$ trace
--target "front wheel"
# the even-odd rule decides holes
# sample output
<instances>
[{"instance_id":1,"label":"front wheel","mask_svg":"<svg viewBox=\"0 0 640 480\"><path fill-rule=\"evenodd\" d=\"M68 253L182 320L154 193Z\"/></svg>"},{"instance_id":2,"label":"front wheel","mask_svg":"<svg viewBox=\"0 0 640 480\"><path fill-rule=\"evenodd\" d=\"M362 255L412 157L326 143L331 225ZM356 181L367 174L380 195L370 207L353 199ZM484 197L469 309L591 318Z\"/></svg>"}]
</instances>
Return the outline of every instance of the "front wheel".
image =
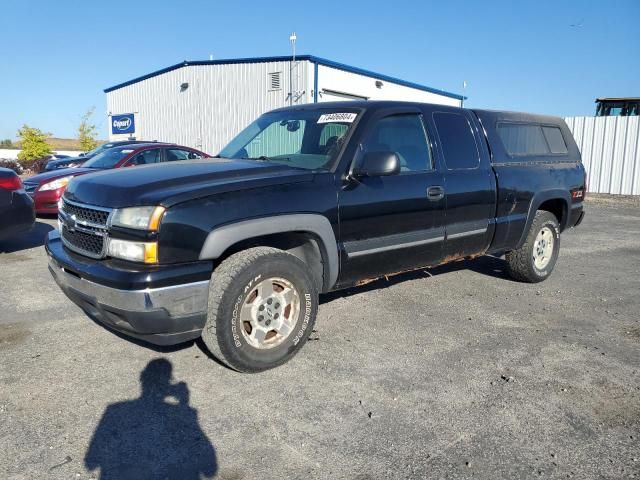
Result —
<instances>
[{"instance_id":1,"label":"front wheel","mask_svg":"<svg viewBox=\"0 0 640 480\"><path fill-rule=\"evenodd\" d=\"M295 256L278 249L266 247L256 247L235 254L223 261L213 273L209 295L208 318L202 333L203 341L211 353L219 360L234 369L243 372L258 372L279 366L294 356L306 341L312 331L318 307L318 292L305 264Z\"/></svg>"},{"instance_id":2,"label":"front wheel","mask_svg":"<svg viewBox=\"0 0 640 480\"><path fill-rule=\"evenodd\" d=\"M560 245L560 231L557 219L552 213L545 211L537 211L524 243L521 247L506 254L507 268L509 274L516 280L531 283L541 282L550 276L558 257Z\"/></svg>"}]
</instances>

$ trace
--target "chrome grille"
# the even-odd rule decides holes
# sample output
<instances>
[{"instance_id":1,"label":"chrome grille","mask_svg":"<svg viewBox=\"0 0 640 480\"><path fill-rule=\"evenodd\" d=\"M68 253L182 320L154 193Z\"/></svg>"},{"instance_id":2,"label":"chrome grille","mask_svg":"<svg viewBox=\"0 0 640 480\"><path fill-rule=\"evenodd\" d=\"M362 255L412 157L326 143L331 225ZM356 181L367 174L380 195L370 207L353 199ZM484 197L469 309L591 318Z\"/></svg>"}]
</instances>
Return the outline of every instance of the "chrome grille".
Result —
<instances>
[{"instance_id":1,"label":"chrome grille","mask_svg":"<svg viewBox=\"0 0 640 480\"><path fill-rule=\"evenodd\" d=\"M68 215L75 215L76 220L87 222L96 225L106 226L110 211L105 209L99 209L92 207L81 205L74 202L73 203L63 198L63 210Z\"/></svg>"},{"instance_id":2,"label":"chrome grille","mask_svg":"<svg viewBox=\"0 0 640 480\"><path fill-rule=\"evenodd\" d=\"M90 233L85 233L84 231L74 230L72 231L67 228L66 225L62 225L62 237L66 246L73 250L91 257L100 258L104 255L105 237Z\"/></svg>"},{"instance_id":3,"label":"chrome grille","mask_svg":"<svg viewBox=\"0 0 640 480\"><path fill-rule=\"evenodd\" d=\"M63 198L59 216L62 240L65 246L71 250L86 256L94 258L104 258L106 254L108 225L111 209L76 203Z\"/></svg>"}]
</instances>

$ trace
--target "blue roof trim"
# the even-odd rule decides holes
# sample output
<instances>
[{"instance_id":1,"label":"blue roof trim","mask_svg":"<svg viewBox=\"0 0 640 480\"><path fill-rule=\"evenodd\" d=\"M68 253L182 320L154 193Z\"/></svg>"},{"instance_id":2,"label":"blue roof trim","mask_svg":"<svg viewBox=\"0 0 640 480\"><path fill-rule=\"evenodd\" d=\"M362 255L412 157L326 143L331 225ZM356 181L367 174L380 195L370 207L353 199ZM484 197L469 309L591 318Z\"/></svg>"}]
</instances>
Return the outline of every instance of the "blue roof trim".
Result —
<instances>
[{"instance_id":1,"label":"blue roof trim","mask_svg":"<svg viewBox=\"0 0 640 480\"><path fill-rule=\"evenodd\" d=\"M441 95L460 100L466 100L467 97L442 90L407 81L394 77L332 61L322 58L309 55L301 55L296 57L297 60L312 62L317 65L322 65L352 73L373 77L377 79L408 87ZM142 81L162 74L188 66L237 64L248 63L283 62L291 60L291 56L274 56L272 57L263 57L193 61L185 61L150 73L116 85L105 89L104 92L107 93Z\"/></svg>"},{"instance_id":2,"label":"blue roof trim","mask_svg":"<svg viewBox=\"0 0 640 480\"><path fill-rule=\"evenodd\" d=\"M387 75L356 67L313 56L309 56L309 60L320 65L334 68L348 72L376 78L377 79L416 89L429 92L460 100L467 99L463 96L442 90L411 82Z\"/></svg>"}]
</instances>

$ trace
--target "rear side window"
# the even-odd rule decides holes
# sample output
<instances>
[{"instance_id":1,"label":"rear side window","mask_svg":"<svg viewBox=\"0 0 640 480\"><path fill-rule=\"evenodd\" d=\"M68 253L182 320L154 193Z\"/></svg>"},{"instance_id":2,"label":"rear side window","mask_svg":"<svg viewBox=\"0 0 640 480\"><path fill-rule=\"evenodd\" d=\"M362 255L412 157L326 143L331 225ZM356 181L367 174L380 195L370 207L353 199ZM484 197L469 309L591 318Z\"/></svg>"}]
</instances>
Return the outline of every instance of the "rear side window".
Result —
<instances>
[{"instance_id":1,"label":"rear side window","mask_svg":"<svg viewBox=\"0 0 640 480\"><path fill-rule=\"evenodd\" d=\"M449 170L473 169L478 167L480 158L479 153L470 123L465 116L457 113L441 112L437 112L433 114L434 122L439 136L446 165Z\"/></svg>"},{"instance_id":2,"label":"rear side window","mask_svg":"<svg viewBox=\"0 0 640 480\"><path fill-rule=\"evenodd\" d=\"M546 139L551 153L554 154L567 154L567 147L562 134L561 130L557 127L553 127L543 126L542 128L545 138Z\"/></svg>"},{"instance_id":3,"label":"rear side window","mask_svg":"<svg viewBox=\"0 0 640 480\"><path fill-rule=\"evenodd\" d=\"M166 158L166 161L178 161L190 159L198 159L202 157L194 152L186 150L178 149L167 149L165 154Z\"/></svg>"},{"instance_id":4,"label":"rear side window","mask_svg":"<svg viewBox=\"0 0 640 480\"><path fill-rule=\"evenodd\" d=\"M518 124L500 123L497 128L498 133L507 153L512 156L534 156L556 154L567 154L567 149L566 144L559 128L550 126L543 126L535 124Z\"/></svg>"},{"instance_id":5,"label":"rear side window","mask_svg":"<svg viewBox=\"0 0 640 480\"><path fill-rule=\"evenodd\" d=\"M545 155L549 153L548 147L541 128L539 125L525 124L499 124L497 128L498 133L507 152L513 156L526 156Z\"/></svg>"}]
</instances>

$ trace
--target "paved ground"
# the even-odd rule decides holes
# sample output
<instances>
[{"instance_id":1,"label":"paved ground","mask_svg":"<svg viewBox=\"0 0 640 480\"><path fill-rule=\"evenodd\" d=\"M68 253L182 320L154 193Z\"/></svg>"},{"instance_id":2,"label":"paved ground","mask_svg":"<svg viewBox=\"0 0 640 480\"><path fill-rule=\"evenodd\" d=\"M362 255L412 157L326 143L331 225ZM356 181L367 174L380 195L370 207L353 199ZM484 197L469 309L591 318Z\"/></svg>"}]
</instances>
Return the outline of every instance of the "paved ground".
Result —
<instances>
[{"instance_id":1,"label":"paved ground","mask_svg":"<svg viewBox=\"0 0 640 480\"><path fill-rule=\"evenodd\" d=\"M590 202L587 218L580 229L563 234L561 256L552 278L540 285L522 285L505 278L500 260L487 258L400 277L324 298L313 338L290 364L263 374L241 376L212 362L196 343L171 351L154 351L119 338L90 321L58 291L48 273L39 240L54 221L41 221L32 235L21 242L2 243L0 258L0 478L97 478L102 467L103 478L196 478L216 473L220 479L324 478L331 479L446 478L629 478L640 475L640 210L633 202ZM162 476L153 469L162 463L172 465Z\"/></svg>"}]
</instances>

